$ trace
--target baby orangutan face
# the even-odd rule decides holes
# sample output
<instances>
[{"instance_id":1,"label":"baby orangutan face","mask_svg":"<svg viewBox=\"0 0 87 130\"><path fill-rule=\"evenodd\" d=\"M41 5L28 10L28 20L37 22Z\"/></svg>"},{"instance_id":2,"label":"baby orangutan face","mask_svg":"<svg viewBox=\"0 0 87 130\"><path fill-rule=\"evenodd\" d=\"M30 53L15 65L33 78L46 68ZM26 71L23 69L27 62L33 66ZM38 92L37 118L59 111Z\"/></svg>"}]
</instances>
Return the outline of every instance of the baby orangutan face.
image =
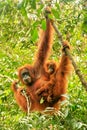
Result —
<instances>
[{"instance_id":1,"label":"baby orangutan face","mask_svg":"<svg viewBox=\"0 0 87 130\"><path fill-rule=\"evenodd\" d=\"M46 72L50 74L52 74L56 71L57 65L56 67L56 63L52 62L48 62L45 67Z\"/></svg>"}]
</instances>

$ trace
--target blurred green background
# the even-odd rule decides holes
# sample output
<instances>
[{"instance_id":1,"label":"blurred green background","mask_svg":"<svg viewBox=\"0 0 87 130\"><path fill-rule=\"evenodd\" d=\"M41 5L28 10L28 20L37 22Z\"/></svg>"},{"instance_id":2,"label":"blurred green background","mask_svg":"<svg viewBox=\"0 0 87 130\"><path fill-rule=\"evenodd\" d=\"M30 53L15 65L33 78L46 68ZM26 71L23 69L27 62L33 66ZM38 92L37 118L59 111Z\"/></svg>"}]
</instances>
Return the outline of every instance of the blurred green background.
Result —
<instances>
[{"instance_id":1,"label":"blurred green background","mask_svg":"<svg viewBox=\"0 0 87 130\"><path fill-rule=\"evenodd\" d=\"M53 18L64 39L68 39L72 47L71 52L76 63L84 77L87 82L87 1L85 0L47 0L0 0L0 130L87 130L87 93L81 83L77 75L73 72L71 77L69 80L68 92L67 97L66 105L62 105L61 109L58 115L56 114L53 116L46 115L42 115L37 112L31 113L28 117L18 106L14 98L10 87L12 82L12 80L16 79L17 72L17 68L27 63L33 63L35 53L37 49L38 33L39 28L44 29L45 26L44 9L47 5L51 4L52 8ZM61 53L61 45L55 32L54 43L50 59L57 61Z\"/></svg>"}]
</instances>

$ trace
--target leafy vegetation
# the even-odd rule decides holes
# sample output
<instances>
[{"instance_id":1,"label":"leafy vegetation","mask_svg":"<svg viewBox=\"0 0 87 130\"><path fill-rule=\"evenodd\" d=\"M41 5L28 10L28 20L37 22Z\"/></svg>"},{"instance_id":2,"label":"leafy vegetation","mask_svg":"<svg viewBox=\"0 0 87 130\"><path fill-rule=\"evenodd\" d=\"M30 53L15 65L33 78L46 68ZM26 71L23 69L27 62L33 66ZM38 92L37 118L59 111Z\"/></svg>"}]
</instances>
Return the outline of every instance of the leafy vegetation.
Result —
<instances>
[{"instance_id":1,"label":"leafy vegetation","mask_svg":"<svg viewBox=\"0 0 87 130\"><path fill-rule=\"evenodd\" d=\"M18 67L23 65L27 63L33 63L35 53L37 49L38 31L39 28L45 28L44 15L43 11L45 6L50 3L46 1L32 0L24 0L20 1L14 0L2 0L0 3L0 130L87 130L87 93L81 83L77 75L73 72L69 82L67 101L63 104L59 113L52 116L46 115L42 115L36 112L32 113L28 116L23 112L21 110L17 105L12 92L10 88L12 80L16 79L16 72ZM72 48L72 54L76 63L80 69L84 76L84 79L87 80L87 4L86 0L60 0L59 2L51 1L53 8L52 7L53 18L60 31L61 31L64 38L69 40L71 44ZM54 43L51 57L49 58L56 60L60 54L60 50L61 46L56 34L55 33Z\"/></svg>"}]
</instances>

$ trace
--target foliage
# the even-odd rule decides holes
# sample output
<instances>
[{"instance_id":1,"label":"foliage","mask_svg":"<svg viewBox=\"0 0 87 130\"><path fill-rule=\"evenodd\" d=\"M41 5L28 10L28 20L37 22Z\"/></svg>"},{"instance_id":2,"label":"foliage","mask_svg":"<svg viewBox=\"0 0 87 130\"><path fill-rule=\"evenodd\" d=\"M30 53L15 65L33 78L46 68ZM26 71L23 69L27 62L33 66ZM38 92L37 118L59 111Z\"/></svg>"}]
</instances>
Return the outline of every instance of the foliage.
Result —
<instances>
[{"instance_id":1,"label":"foliage","mask_svg":"<svg viewBox=\"0 0 87 130\"><path fill-rule=\"evenodd\" d=\"M73 73L69 81L68 93L67 97L67 101L61 104L62 106L61 110L53 116L46 115L42 115L36 112L32 113L28 116L20 110L16 103L15 99L13 98L13 94L10 88L12 80L16 79L16 72L18 67L23 65L27 63L33 63L35 53L37 49L38 32L39 28L45 29L44 15L43 11L44 9L44 5L46 6L50 3L46 1L32 0L23 0L18 2L17 0L11 1L13 0L2 0L0 3L0 69L0 125L0 130L57 130L87 130L87 94L84 89L77 75L73 71ZM59 2L52 1L52 7L53 18L60 31L61 31L64 38L69 40L72 46L72 54L77 64L84 76L85 80L87 80L87 33L87 16L86 12L87 2L84 0L75 1L67 0L63 0L65 1L60 0ZM49 58L56 60L60 54L60 50L61 46L55 33L54 43L51 57Z\"/></svg>"}]
</instances>

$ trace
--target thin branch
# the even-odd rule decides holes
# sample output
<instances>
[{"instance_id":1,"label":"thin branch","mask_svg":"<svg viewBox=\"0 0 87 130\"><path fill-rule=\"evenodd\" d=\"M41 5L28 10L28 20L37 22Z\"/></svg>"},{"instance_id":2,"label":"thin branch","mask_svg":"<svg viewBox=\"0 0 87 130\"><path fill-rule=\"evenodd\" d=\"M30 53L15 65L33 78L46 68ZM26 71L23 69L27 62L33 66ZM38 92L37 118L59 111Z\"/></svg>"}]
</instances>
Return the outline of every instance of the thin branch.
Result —
<instances>
[{"instance_id":1,"label":"thin branch","mask_svg":"<svg viewBox=\"0 0 87 130\"><path fill-rule=\"evenodd\" d=\"M0 78L5 78L9 80L7 81L13 82L13 80L9 77L6 75L4 75L0 74Z\"/></svg>"},{"instance_id":2,"label":"thin branch","mask_svg":"<svg viewBox=\"0 0 87 130\"><path fill-rule=\"evenodd\" d=\"M29 116L30 111L31 107L31 103L30 96L29 97L24 89L22 92L22 95L26 98L27 104L28 116Z\"/></svg>"},{"instance_id":3,"label":"thin branch","mask_svg":"<svg viewBox=\"0 0 87 130\"><path fill-rule=\"evenodd\" d=\"M65 52L69 57L72 62L73 65L76 73L78 76L82 84L86 90L87 92L87 83L84 79L83 75L78 67L75 62L68 48L65 48ZM62 45L63 45L63 39L62 35L54 23L53 21L52 24L58 36L59 40L60 40Z\"/></svg>"}]
</instances>

